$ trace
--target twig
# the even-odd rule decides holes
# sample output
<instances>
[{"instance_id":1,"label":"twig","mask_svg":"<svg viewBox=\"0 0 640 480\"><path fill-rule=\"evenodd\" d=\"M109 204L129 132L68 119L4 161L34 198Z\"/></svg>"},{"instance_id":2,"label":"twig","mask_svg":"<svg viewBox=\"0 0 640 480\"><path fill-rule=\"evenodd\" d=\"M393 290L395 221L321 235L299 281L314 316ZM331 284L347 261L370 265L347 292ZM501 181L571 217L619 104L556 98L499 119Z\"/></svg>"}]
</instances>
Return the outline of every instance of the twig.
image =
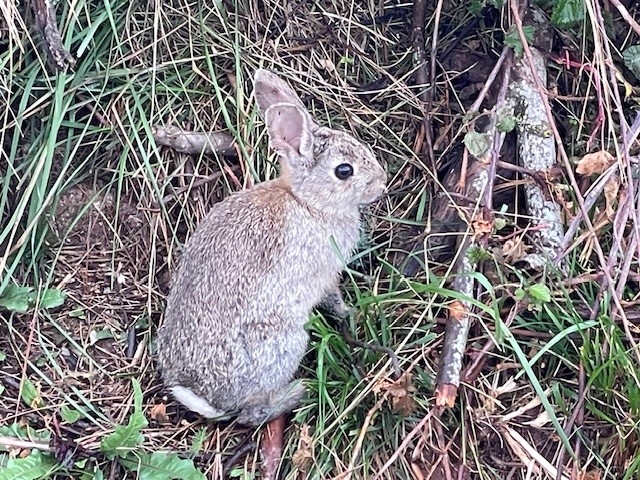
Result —
<instances>
[{"instance_id":1,"label":"twig","mask_svg":"<svg viewBox=\"0 0 640 480\"><path fill-rule=\"evenodd\" d=\"M362 425L355 445L353 449L351 458L348 465L346 474L343 480L350 480L353 474L355 464L358 459L367 431L375 413L380 410L384 402L387 400L388 392L380 397L376 403L367 413Z\"/></svg>"},{"instance_id":2,"label":"twig","mask_svg":"<svg viewBox=\"0 0 640 480\"><path fill-rule=\"evenodd\" d=\"M477 153L479 156L470 170L469 177L465 183L467 187L467 197L481 207L470 216L468 222L472 231L465 235L459 245L459 253L454 266L456 275L451 288L465 297L473 298L475 293L475 280L472 274L478 267L477 262L473 261L470 252L477 247L486 247L493 229L494 218L491 207L493 187L495 179L496 164L505 135L497 129L498 113L503 107L508 89L511 63L507 62L508 67L504 73L502 85L491 118L490 124L485 135L491 139L491 147L487 152ZM461 371L473 312L470 302L462 300L454 300L447 310L448 317L436 381L435 406L450 408L454 406L461 380Z\"/></svg>"},{"instance_id":3,"label":"twig","mask_svg":"<svg viewBox=\"0 0 640 480\"><path fill-rule=\"evenodd\" d=\"M415 59L415 81L419 88L419 97L425 104L427 101L427 96L426 85L428 84L427 61L425 47L424 27L426 11L426 4L425 0L417 0L413 2L412 23L412 40Z\"/></svg>"},{"instance_id":4,"label":"twig","mask_svg":"<svg viewBox=\"0 0 640 480\"><path fill-rule=\"evenodd\" d=\"M65 71L69 68L75 66L75 60L63 45L62 39L57 25L55 10L50 0L33 0L32 7L36 22L36 25L41 32L46 49L47 57L56 69L60 71Z\"/></svg>"},{"instance_id":5,"label":"twig","mask_svg":"<svg viewBox=\"0 0 640 480\"><path fill-rule=\"evenodd\" d=\"M500 56L494 66L482 88L478 94L478 96L467 112L467 115L477 113L481 105L500 71L504 62L512 52L512 48L505 46L502 51Z\"/></svg>"},{"instance_id":6,"label":"twig","mask_svg":"<svg viewBox=\"0 0 640 480\"><path fill-rule=\"evenodd\" d=\"M391 348L386 346L368 343L353 338L347 329L347 325L344 321L340 321L341 333L346 342L351 345L383 353L389 356L394 372L394 376L397 380L401 375L402 371L401 371L398 358L395 352Z\"/></svg>"},{"instance_id":7,"label":"twig","mask_svg":"<svg viewBox=\"0 0 640 480\"><path fill-rule=\"evenodd\" d=\"M519 156L522 166L532 171L545 171L550 169L556 164L556 147L554 138L549 135L550 125L545 108L549 104L546 95L546 60L542 52L535 48L530 48L530 56L527 61L522 57L515 62L514 74L518 76L510 91L512 104L520 106L521 118L517 123ZM529 183L524 186L527 209L534 225L544 223L548 227L534 232L534 247L537 251L524 257L532 268L543 267L556 258L561 248L564 236L564 232L560 206L554 201L554 197L546 193L547 189L540 188L536 183Z\"/></svg>"},{"instance_id":8,"label":"twig","mask_svg":"<svg viewBox=\"0 0 640 480\"><path fill-rule=\"evenodd\" d=\"M640 26L635 20L629 13L625 7L619 0L610 0L612 4L616 7L625 21L629 24L636 34L640 36Z\"/></svg>"},{"instance_id":9,"label":"twig","mask_svg":"<svg viewBox=\"0 0 640 480\"><path fill-rule=\"evenodd\" d=\"M635 183L632 179L633 175L630 159L630 145L626 140L635 136L638 132L629 132L629 127L626 121L625 114L619 92L615 87L611 91L619 117L623 146L621 153L628 179L626 187L626 197L618 211L614 223L614 237L622 234L629 218L631 222L631 237L635 240L633 249L629 251L631 255L640 242L640 231L638 211L632 203L636 201ZM625 335L630 344L638 362L640 362L640 348L631 330L631 324L621 304L621 297L617 295L618 288L614 285L610 270L603 268L608 288L614 303L611 309L611 317L619 314ZM599 31L606 32L605 24L600 5L596 1L593 6L599 26ZM611 64L607 64L611 85L616 85L618 71ZM597 241L595 246L601 265L605 265L603 252L600 245ZM618 279L619 284L626 284L627 273L623 270L628 258L623 265L622 272ZM608 58L612 58L609 42L605 40L603 47ZM640 382L637 374L633 371L634 381Z\"/></svg>"},{"instance_id":10,"label":"twig","mask_svg":"<svg viewBox=\"0 0 640 480\"><path fill-rule=\"evenodd\" d=\"M248 441L236 449L235 453L224 462L223 471L223 476L226 477L233 467L238 460L245 455L256 450L257 446L256 442L252 441Z\"/></svg>"},{"instance_id":11,"label":"twig","mask_svg":"<svg viewBox=\"0 0 640 480\"><path fill-rule=\"evenodd\" d=\"M467 365L462 375L465 382L470 382L475 379L483 367L486 356L486 354L492 351L496 348L496 342L492 339L488 339L482 349L476 355L471 364ZM525 306L521 306L517 304L512 306L508 316L507 317L504 322L505 326L509 327L516 317L522 310ZM512 329L510 333L514 333Z\"/></svg>"},{"instance_id":12,"label":"twig","mask_svg":"<svg viewBox=\"0 0 640 480\"><path fill-rule=\"evenodd\" d=\"M575 424L578 428L582 425L584 417L584 405L587 397L586 374L583 362L580 360L578 374L578 390L577 395L578 401L573 410L572 414L564 428L564 432L569 437ZM558 472L556 476L556 480L561 480L564 461L564 458L567 450L561 447L556 464L556 468ZM579 459L580 435L576 435L576 442L574 450L576 453L575 459Z\"/></svg>"},{"instance_id":13,"label":"twig","mask_svg":"<svg viewBox=\"0 0 640 480\"><path fill-rule=\"evenodd\" d=\"M196 180L189 184L181 187L177 189L172 193L162 198L162 203L166 205L167 204L182 194L192 189L197 188L208 183L216 181L223 176L223 172L217 172L203 178ZM236 171L239 169L236 167L231 167L231 171Z\"/></svg>"},{"instance_id":14,"label":"twig","mask_svg":"<svg viewBox=\"0 0 640 480\"><path fill-rule=\"evenodd\" d=\"M436 439L441 452L442 461L441 462L444 470L445 480L453 480L451 469L451 465L448 452L453 441L456 436L452 436L447 445L442 445L445 437L441 422L436 422L435 425L436 435Z\"/></svg>"},{"instance_id":15,"label":"twig","mask_svg":"<svg viewBox=\"0 0 640 480\"><path fill-rule=\"evenodd\" d=\"M152 128L152 132L155 142L159 145L167 146L178 152L192 155L209 154L217 154L236 157L237 153L234 146L234 138L223 132L203 132L185 131L175 126L171 125L163 126L157 125Z\"/></svg>"},{"instance_id":16,"label":"twig","mask_svg":"<svg viewBox=\"0 0 640 480\"><path fill-rule=\"evenodd\" d=\"M21 449L33 449L45 452L53 452L54 448L48 444L39 442L21 440L13 437L0 436L0 446L6 449L14 448Z\"/></svg>"},{"instance_id":17,"label":"twig","mask_svg":"<svg viewBox=\"0 0 640 480\"><path fill-rule=\"evenodd\" d=\"M435 413L435 409L431 409L423 418L411 431L404 439L400 445L387 461L382 467L376 474L373 478L373 480L376 480L382 477L383 473L395 462L402 452L404 452L407 447L416 435L420 432Z\"/></svg>"}]
</instances>

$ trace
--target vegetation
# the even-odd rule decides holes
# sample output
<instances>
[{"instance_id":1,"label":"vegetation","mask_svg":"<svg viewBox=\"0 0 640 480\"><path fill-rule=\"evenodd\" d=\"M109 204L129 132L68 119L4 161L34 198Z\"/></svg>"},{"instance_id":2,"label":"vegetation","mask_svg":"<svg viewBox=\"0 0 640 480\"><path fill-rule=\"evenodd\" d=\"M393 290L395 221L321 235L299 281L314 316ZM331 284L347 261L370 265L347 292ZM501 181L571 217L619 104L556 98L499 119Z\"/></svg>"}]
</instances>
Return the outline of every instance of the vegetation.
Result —
<instances>
[{"instance_id":1,"label":"vegetation","mask_svg":"<svg viewBox=\"0 0 640 480\"><path fill-rule=\"evenodd\" d=\"M467 158L485 150L466 128L475 121L477 131L497 100L500 80L487 81L505 45L521 56L536 42L536 28L517 29L515 2L433 2L424 8L425 63L417 62L414 5L390 2L341 2L79 0L55 5L62 42L76 62L65 70L52 65L29 10L14 2L0 0L0 372L0 479L77 478L86 479L261 478L258 452L245 448L261 434L233 423L210 424L180 407L164 392L153 363L155 332L162 319L164 297L183 242L214 201L277 174L277 161L267 150L265 131L252 98L251 74L259 65L282 73L320 120L346 129L372 146L389 171L389 195L368 211L362 247L344 278L344 294L358 312L344 328L318 311L309 320L310 346L300 371L309 387L308 397L287 423L281 478L552 478L627 479L640 477L640 351L638 347L638 181L635 112L640 84L640 11L634 2L575 0L537 2L551 29L552 46L547 58L549 102L564 150L571 161L532 179L531 172L497 169L488 244L464 253L457 239L479 227L463 220L469 205L455 188ZM523 185L538 180L560 207L568 230L561 268L531 269L518 260L529 250L534 229L523 205ZM458 300L471 304L473 318L455 407L434 409L435 387L448 310ZM236 156L186 154L155 144L157 125L199 132L228 132L236 141ZM473 296L463 295L452 286L456 257L468 254L479 264ZM513 163L517 143L508 133L499 159ZM479 109L471 109L485 83L490 87ZM388 350L365 348L349 338Z\"/></svg>"}]
</instances>

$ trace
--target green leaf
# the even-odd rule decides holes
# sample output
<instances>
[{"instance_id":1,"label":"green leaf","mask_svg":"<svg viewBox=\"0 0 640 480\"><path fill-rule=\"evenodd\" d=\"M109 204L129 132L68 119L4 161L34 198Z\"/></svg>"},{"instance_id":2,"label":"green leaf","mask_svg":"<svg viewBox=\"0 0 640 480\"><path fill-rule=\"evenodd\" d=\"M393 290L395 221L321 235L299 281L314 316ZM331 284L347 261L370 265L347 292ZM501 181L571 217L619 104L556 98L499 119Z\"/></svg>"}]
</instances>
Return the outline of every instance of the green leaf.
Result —
<instances>
[{"instance_id":1,"label":"green leaf","mask_svg":"<svg viewBox=\"0 0 640 480\"><path fill-rule=\"evenodd\" d=\"M477 158L482 157L489 149L489 140L487 135L471 131L465 135L464 139L464 143L470 154Z\"/></svg>"},{"instance_id":2,"label":"green leaf","mask_svg":"<svg viewBox=\"0 0 640 480\"><path fill-rule=\"evenodd\" d=\"M622 56L626 67L633 73L636 78L640 79L640 45L635 45L629 47L622 52Z\"/></svg>"},{"instance_id":3,"label":"green leaf","mask_svg":"<svg viewBox=\"0 0 640 480\"><path fill-rule=\"evenodd\" d=\"M33 297L32 295L33 287L21 287L10 283L0 295L0 307L3 307L8 310L18 313L25 313L29 308L32 303Z\"/></svg>"},{"instance_id":4,"label":"green leaf","mask_svg":"<svg viewBox=\"0 0 640 480\"><path fill-rule=\"evenodd\" d=\"M507 33L504 40L505 45L512 47L516 56L521 57L524 51L524 48L520 39L519 33L515 26L512 26ZM534 27L530 25L524 25L523 30L524 36L528 43L532 42L535 31Z\"/></svg>"},{"instance_id":5,"label":"green leaf","mask_svg":"<svg viewBox=\"0 0 640 480\"><path fill-rule=\"evenodd\" d=\"M193 438L193 442L189 450L194 453L199 453L202 451L203 447L208 435L206 428L199 428L194 434Z\"/></svg>"},{"instance_id":6,"label":"green leaf","mask_svg":"<svg viewBox=\"0 0 640 480\"><path fill-rule=\"evenodd\" d=\"M44 405L40 393L37 388L31 380L25 377L22 387L21 392L21 396L24 402L31 408L38 408Z\"/></svg>"},{"instance_id":7,"label":"green leaf","mask_svg":"<svg viewBox=\"0 0 640 480\"><path fill-rule=\"evenodd\" d=\"M516 118L512 115L507 115L499 118L497 126L497 130L500 132L508 133L514 130L516 126Z\"/></svg>"},{"instance_id":8,"label":"green leaf","mask_svg":"<svg viewBox=\"0 0 640 480\"><path fill-rule=\"evenodd\" d=\"M61 408L60 414L63 420L68 423L75 423L81 417L81 413L76 410L69 407L65 404Z\"/></svg>"},{"instance_id":9,"label":"green leaf","mask_svg":"<svg viewBox=\"0 0 640 480\"><path fill-rule=\"evenodd\" d=\"M51 438L49 430L35 430L28 425L22 425L17 423L13 423L6 426L0 426L0 436L14 437L18 439L34 441L40 441L47 444Z\"/></svg>"},{"instance_id":10,"label":"green leaf","mask_svg":"<svg viewBox=\"0 0 640 480\"><path fill-rule=\"evenodd\" d=\"M131 471L137 471L139 480L205 480L206 478L194 465L192 460L180 459L177 454L172 453L155 452L151 454L142 453L135 455L130 455L125 458L120 459L120 463Z\"/></svg>"},{"instance_id":11,"label":"green leaf","mask_svg":"<svg viewBox=\"0 0 640 480\"><path fill-rule=\"evenodd\" d=\"M115 427L114 432L107 436L101 442L100 449L110 460L117 456L123 457L130 450L142 443L144 439L141 430L146 427L148 423L142 411L142 393L140 385L136 379L132 379L132 383L134 392L134 412L130 417L127 425L123 426L119 425Z\"/></svg>"},{"instance_id":12,"label":"green leaf","mask_svg":"<svg viewBox=\"0 0 640 480\"><path fill-rule=\"evenodd\" d=\"M46 289L40 300L40 308L44 309L48 309L57 307L62 305L66 299L66 295L63 291L53 288L49 288L51 289Z\"/></svg>"},{"instance_id":13,"label":"green leaf","mask_svg":"<svg viewBox=\"0 0 640 480\"><path fill-rule=\"evenodd\" d=\"M24 313L36 304L37 295L33 287L25 287L9 284L5 289L0 296L0 306L8 310L18 313ZM67 294L58 289L52 288L45 290L40 299L39 307L43 309L55 308L63 304Z\"/></svg>"},{"instance_id":14,"label":"green leaf","mask_svg":"<svg viewBox=\"0 0 640 480\"><path fill-rule=\"evenodd\" d=\"M6 353L2 351L0 351L0 362L5 360L6 358Z\"/></svg>"},{"instance_id":15,"label":"green leaf","mask_svg":"<svg viewBox=\"0 0 640 480\"><path fill-rule=\"evenodd\" d=\"M555 5L551 17L551 21L555 26L563 28L574 26L582 22L585 17L585 5L584 0L559 0Z\"/></svg>"},{"instance_id":16,"label":"green leaf","mask_svg":"<svg viewBox=\"0 0 640 480\"><path fill-rule=\"evenodd\" d=\"M33 480L43 478L49 478L51 473L57 468L58 464L51 456L42 454L39 450L33 450L28 457L11 459L7 463L6 467L0 470L0 480Z\"/></svg>"},{"instance_id":17,"label":"green leaf","mask_svg":"<svg viewBox=\"0 0 640 480\"><path fill-rule=\"evenodd\" d=\"M68 315L73 318L77 318L84 319L86 318L85 310L80 308L78 308L69 312Z\"/></svg>"},{"instance_id":18,"label":"green leaf","mask_svg":"<svg viewBox=\"0 0 640 480\"><path fill-rule=\"evenodd\" d=\"M528 290L529 295L535 300L537 301L546 303L551 301L551 291L546 285L542 284L536 284L529 287Z\"/></svg>"}]
</instances>

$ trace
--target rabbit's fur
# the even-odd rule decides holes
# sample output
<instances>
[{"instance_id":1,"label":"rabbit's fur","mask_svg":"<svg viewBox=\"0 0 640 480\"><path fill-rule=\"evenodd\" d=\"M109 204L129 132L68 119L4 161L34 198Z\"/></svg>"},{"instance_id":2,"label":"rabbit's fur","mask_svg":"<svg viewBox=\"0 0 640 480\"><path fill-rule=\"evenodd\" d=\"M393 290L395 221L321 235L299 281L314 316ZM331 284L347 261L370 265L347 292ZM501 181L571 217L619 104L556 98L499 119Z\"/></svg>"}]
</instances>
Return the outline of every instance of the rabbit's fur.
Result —
<instances>
[{"instance_id":1,"label":"rabbit's fur","mask_svg":"<svg viewBox=\"0 0 640 480\"><path fill-rule=\"evenodd\" d=\"M195 231L187 244L169 294L163 325L157 336L158 361L165 385L180 403L208 418L237 416L240 423L257 425L290 411L296 407L305 390L301 382L292 380L307 346L308 336L304 328L311 310L324 301L340 313L346 310L338 288L339 275L356 247L360 232L359 206L373 202L386 191L386 174L369 149L346 133L317 125L289 85L268 70L257 70L254 81L255 97L267 127L271 146L281 157L281 177L234 194L214 206ZM353 174L344 179L337 178L336 167L345 164L352 166Z\"/></svg>"}]
</instances>

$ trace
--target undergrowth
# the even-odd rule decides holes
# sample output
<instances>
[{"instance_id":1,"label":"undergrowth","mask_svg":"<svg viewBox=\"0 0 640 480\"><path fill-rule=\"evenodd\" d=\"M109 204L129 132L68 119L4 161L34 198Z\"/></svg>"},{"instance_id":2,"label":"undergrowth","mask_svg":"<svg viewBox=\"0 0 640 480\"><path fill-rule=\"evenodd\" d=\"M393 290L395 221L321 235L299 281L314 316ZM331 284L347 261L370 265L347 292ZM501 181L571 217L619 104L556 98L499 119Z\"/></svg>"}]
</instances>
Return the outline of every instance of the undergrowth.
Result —
<instances>
[{"instance_id":1,"label":"undergrowth","mask_svg":"<svg viewBox=\"0 0 640 480\"><path fill-rule=\"evenodd\" d=\"M437 17L440 30L432 85L416 85L410 4L387 2L162 2L82 0L55 6L63 40L77 63L65 73L50 69L26 7L0 0L0 145L0 479L73 478L89 479L260 478L259 455L254 451L228 462L243 445L260 440L260 433L231 423L209 424L178 406L164 391L153 362L155 333L162 320L165 295L183 244L211 204L236 191L277 175L277 160L267 151L266 137L252 97L251 75L258 66L274 69L287 78L321 123L349 130L372 147L389 172L389 195L366 214L366 237L343 282L345 296L357 313L343 329L356 340L387 349L370 349L348 342L340 325L317 311L309 318L310 345L300 370L310 391L287 425L281 478L456 478L457 470L472 478L550 478L543 462L559 468L563 478L630 479L640 476L640 353L637 348L638 296L637 210L622 224L613 221L624 199L622 194L597 203L589 210L594 232L581 225L567 248L565 270L530 271L509 256L529 239L519 191L527 176L505 177L501 187L509 195L494 202L500 220L476 278L475 316L464 363L469 368L454 408L433 416L433 395L447 309L460 296L450 288L458 227L435 231L433 210L441 198L455 214L459 199L445 188L450 170L461 170L464 118L505 44L521 50L508 5L444 2L442 11L428 10L425 35L429 39ZM571 68L549 59L553 111L571 158L608 150L621 166L620 193L637 196L637 171L624 163L620 109L632 125L638 90L638 35L613 7L603 14L599 1L541 2L541 11L554 21L553 60L569 53L575 64ZM185 154L155 145L152 127L169 124L196 131L228 131L237 141L237 158ZM569 222L577 215L576 200L597 180L597 174L580 175L582 192L567 188L566 172L547 183ZM616 279L622 270L632 272L615 296L604 285L604 270ZM627 2L631 18L639 19L638 6ZM435 243L443 245L444 256L427 251ZM431 103L422 101L425 89L432 89ZM605 252L605 263L598 257L596 244ZM615 64L618 77L605 68Z\"/></svg>"}]
</instances>

